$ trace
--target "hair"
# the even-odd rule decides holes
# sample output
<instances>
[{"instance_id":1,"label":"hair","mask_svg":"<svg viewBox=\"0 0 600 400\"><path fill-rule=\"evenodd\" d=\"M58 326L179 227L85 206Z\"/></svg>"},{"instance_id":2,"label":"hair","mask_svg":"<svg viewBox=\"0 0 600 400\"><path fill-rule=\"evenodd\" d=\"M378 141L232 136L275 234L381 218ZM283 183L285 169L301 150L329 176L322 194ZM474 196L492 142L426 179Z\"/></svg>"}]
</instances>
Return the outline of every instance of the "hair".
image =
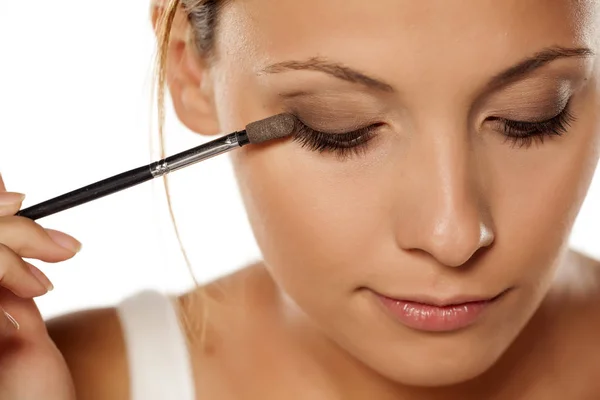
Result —
<instances>
[{"instance_id":1,"label":"hair","mask_svg":"<svg viewBox=\"0 0 600 400\"><path fill-rule=\"evenodd\" d=\"M216 57L214 44L217 26L217 19L220 9L226 0L167 0L161 2L157 6L162 8L162 13L156 24L157 39L156 70L156 82L159 146L161 158L165 158L165 136L164 132L165 120L165 97L167 70L167 61L172 29L178 12L183 11L187 17L191 29L190 39L195 46L198 52L210 65ZM194 340L198 331L201 344L205 344L206 328L208 316L208 300L204 290L198 291L202 299L202 319L200 328L191 323L185 310L181 314L182 324L189 342ZM193 272L191 264L183 243L175 217L171 200L168 177L163 175L163 180L169 213L180 249L196 288L200 287ZM191 308L191 304L182 304L182 308Z\"/></svg>"}]
</instances>

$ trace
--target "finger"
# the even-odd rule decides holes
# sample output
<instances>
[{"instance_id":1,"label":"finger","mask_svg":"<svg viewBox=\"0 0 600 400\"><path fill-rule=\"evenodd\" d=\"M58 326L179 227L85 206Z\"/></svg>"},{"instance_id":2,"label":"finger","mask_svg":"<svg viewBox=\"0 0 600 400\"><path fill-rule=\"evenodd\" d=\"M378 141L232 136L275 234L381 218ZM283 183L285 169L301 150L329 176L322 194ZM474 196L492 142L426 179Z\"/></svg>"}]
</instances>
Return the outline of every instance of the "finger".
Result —
<instances>
[{"instance_id":1,"label":"finger","mask_svg":"<svg viewBox=\"0 0 600 400\"><path fill-rule=\"evenodd\" d=\"M54 286L48 277L39 269L30 263L25 261L24 260L25 265L26 265L33 276L45 287L47 291L51 291L54 290Z\"/></svg>"},{"instance_id":2,"label":"finger","mask_svg":"<svg viewBox=\"0 0 600 400\"><path fill-rule=\"evenodd\" d=\"M23 298L28 298L40 296L46 293L52 288L47 277L41 278L41 271L34 269L6 245L0 244L0 286L4 287L12 292L16 295Z\"/></svg>"},{"instance_id":3,"label":"finger","mask_svg":"<svg viewBox=\"0 0 600 400\"><path fill-rule=\"evenodd\" d=\"M6 191L6 189L4 181L1 172L0 175L0 192L2 192Z\"/></svg>"},{"instance_id":4,"label":"finger","mask_svg":"<svg viewBox=\"0 0 600 400\"><path fill-rule=\"evenodd\" d=\"M20 193L12 192L0 191L0 216L10 216L16 214L19 210L26 195Z\"/></svg>"},{"instance_id":5,"label":"finger","mask_svg":"<svg viewBox=\"0 0 600 400\"><path fill-rule=\"evenodd\" d=\"M9 247L21 257L38 259L47 262L57 262L66 260L72 258L81 248L81 243L69 235L55 230L45 229L33 221L22 217L5 217L0 219L0 242Z\"/></svg>"}]
</instances>

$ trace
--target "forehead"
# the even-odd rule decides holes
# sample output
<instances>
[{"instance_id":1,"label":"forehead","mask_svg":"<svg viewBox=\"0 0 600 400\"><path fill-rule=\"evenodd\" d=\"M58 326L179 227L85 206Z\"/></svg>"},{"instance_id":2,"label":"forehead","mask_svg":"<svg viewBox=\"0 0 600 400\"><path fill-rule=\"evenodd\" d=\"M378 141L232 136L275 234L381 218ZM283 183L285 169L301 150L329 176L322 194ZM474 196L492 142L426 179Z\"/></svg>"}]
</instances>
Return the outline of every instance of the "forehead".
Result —
<instances>
[{"instance_id":1,"label":"forehead","mask_svg":"<svg viewBox=\"0 0 600 400\"><path fill-rule=\"evenodd\" d=\"M232 0L221 15L220 45L226 54L242 53L253 57L255 62L323 56L353 64L364 65L375 60L379 63L409 63L423 61L428 64L441 59L479 62L483 59L501 60L507 57L529 55L543 47L554 45L571 46L586 46L596 50L599 1L592 0L370 0Z\"/></svg>"}]
</instances>

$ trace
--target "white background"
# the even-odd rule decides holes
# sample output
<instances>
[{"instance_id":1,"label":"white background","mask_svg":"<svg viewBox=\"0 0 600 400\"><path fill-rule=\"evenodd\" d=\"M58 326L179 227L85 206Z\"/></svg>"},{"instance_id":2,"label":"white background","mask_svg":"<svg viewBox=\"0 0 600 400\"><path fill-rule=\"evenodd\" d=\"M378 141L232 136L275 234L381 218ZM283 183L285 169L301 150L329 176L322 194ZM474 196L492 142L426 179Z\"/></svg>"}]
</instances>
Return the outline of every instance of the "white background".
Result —
<instances>
[{"instance_id":1,"label":"white background","mask_svg":"<svg viewBox=\"0 0 600 400\"><path fill-rule=\"evenodd\" d=\"M150 94L154 40L149 21L148 1L112 0L92 1L70 0L0 0L0 168L9 189L27 193L26 206L152 161L149 139L156 136ZM177 292L189 288L192 282L179 251L169 219L161 183L157 180L39 221L45 226L65 231L83 242L83 251L72 260L54 265L38 263L55 284L56 290L37 301L45 317L83 308L112 304L145 287ZM173 193L178 221L198 279L207 280L240 267L260 257L239 199L227 156L222 156L172 174ZM600 173L596 177L575 227L572 239L573 246L600 258L600 207L591 205L600 203ZM167 126L169 154L197 145L207 140L182 128L171 113Z\"/></svg>"}]
</instances>

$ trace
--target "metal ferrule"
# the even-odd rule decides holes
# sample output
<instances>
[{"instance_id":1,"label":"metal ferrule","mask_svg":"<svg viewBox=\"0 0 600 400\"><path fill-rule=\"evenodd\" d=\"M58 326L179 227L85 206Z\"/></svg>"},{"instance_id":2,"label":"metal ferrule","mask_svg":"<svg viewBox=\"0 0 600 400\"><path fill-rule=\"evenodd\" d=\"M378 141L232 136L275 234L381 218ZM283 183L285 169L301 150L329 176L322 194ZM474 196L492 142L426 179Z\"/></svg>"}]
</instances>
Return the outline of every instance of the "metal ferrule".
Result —
<instances>
[{"instance_id":1,"label":"metal ferrule","mask_svg":"<svg viewBox=\"0 0 600 400\"><path fill-rule=\"evenodd\" d=\"M238 139L238 132L233 133L191 149L151 164L150 169L151 173L154 178L159 177L174 171L199 162L227 152L236 148L240 147L240 143Z\"/></svg>"}]
</instances>

